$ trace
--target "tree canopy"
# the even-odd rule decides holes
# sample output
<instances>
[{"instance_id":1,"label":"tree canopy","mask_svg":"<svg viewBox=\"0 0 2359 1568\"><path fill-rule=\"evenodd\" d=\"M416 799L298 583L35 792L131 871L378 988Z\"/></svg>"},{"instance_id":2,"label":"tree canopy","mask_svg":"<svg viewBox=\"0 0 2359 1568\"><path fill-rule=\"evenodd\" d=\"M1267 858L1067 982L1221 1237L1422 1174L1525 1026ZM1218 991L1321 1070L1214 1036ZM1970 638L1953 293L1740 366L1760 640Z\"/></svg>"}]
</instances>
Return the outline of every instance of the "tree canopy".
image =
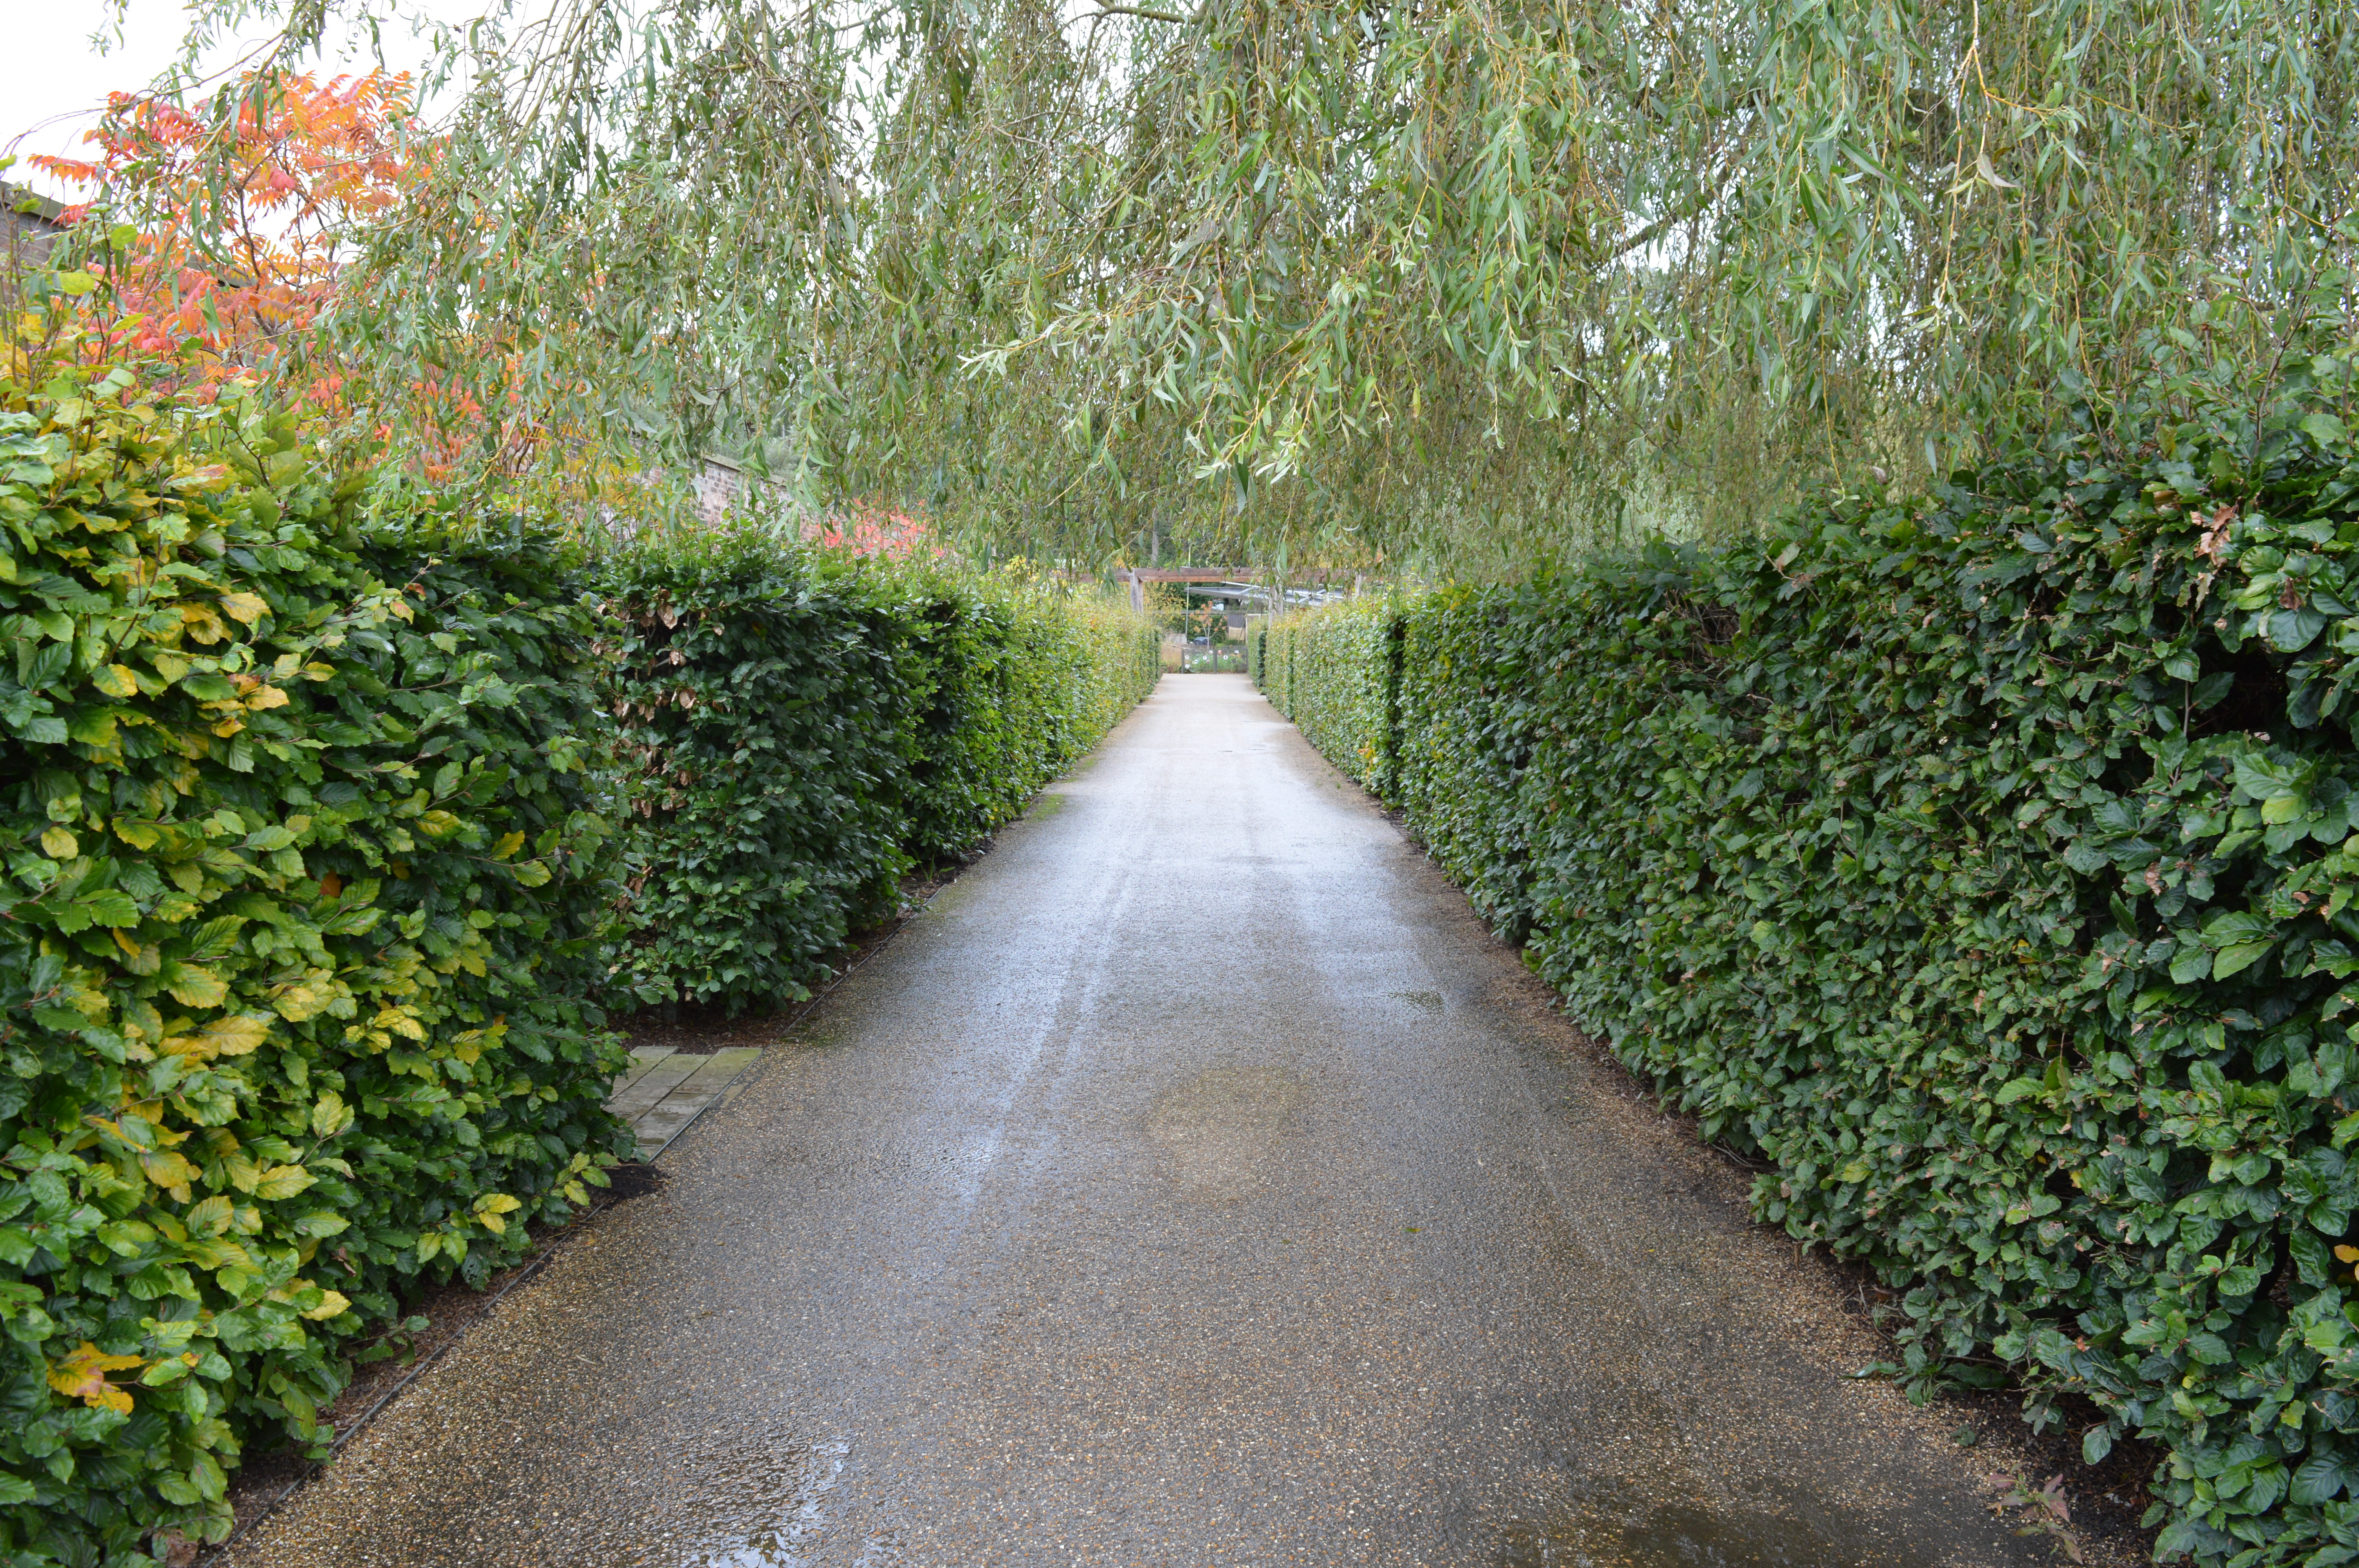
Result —
<instances>
[{"instance_id":1,"label":"tree canopy","mask_svg":"<svg viewBox=\"0 0 2359 1568\"><path fill-rule=\"evenodd\" d=\"M366 230L342 299L314 344L393 387L482 373L563 427L677 464L717 449L816 501L853 497L922 510L951 530L1081 562L1166 556L1489 567L1642 530L1724 531L1819 480L1940 472L2191 365L2258 379L2298 373L2308 335L2347 314L2358 147L2359 15L2337 0L1430 0L1408 5L1291 0L559 0L544 13L506 8L449 36L457 92L431 165L397 210ZM325 7L289 6L289 50L316 38ZM486 439L483 474L517 460Z\"/></svg>"}]
</instances>

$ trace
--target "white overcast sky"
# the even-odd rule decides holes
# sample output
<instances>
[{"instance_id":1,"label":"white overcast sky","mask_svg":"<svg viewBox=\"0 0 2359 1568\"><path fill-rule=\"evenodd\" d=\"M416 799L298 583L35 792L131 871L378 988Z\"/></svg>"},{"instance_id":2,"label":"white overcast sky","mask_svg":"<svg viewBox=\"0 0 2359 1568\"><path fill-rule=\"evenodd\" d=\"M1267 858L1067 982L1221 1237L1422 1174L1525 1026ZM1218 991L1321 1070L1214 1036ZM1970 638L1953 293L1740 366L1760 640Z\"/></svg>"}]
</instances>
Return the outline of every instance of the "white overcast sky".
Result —
<instances>
[{"instance_id":1,"label":"white overcast sky","mask_svg":"<svg viewBox=\"0 0 2359 1568\"><path fill-rule=\"evenodd\" d=\"M82 135L95 121L110 91L143 88L177 57L186 30L182 0L130 0L121 43L103 52L92 38L109 19L109 9L98 0L0 0L0 153L80 155ZM324 76L368 68L375 62L363 40L348 37L343 47L305 65ZM427 46L397 25L382 30L386 64L394 69L415 69L426 59ZM427 0L402 8L458 22L483 14L488 0ZM57 185L20 163L0 177L58 195ZM206 63L210 70L234 62L238 50L225 49Z\"/></svg>"}]
</instances>

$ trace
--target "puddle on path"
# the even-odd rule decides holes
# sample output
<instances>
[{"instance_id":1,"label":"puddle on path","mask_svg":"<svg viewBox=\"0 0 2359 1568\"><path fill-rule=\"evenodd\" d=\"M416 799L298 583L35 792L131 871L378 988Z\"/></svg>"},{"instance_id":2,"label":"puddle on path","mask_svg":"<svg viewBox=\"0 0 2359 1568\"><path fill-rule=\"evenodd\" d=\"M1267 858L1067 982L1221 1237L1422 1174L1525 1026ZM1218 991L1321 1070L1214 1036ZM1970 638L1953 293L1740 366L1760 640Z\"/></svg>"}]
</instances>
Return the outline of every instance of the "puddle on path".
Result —
<instances>
[{"instance_id":1,"label":"puddle on path","mask_svg":"<svg viewBox=\"0 0 2359 1568\"><path fill-rule=\"evenodd\" d=\"M717 1447L685 1465L685 1495L676 1496L667 1512L668 1527L656 1532L659 1544L636 1560L650 1568L891 1568L903 1563L897 1527L857 1497L851 1444L841 1438L813 1443L779 1439L726 1452Z\"/></svg>"},{"instance_id":2,"label":"puddle on path","mask_svg":"<svg viewBox=\"0 0 2359 1568\"><path fill-rule=\"evenodd\" d=\"M1444 1010L1444 997L1437 990L1411 990L1408 991L1395 991L1387 993L1389 998L1405 1001L1423 1011L1437 1012Z\"/></svg>"},{"instance_id":3,"label":"puddle on path","mask_svg":"<svg viewBox=\"0 0 2359 1568\"><path fill-rule=\"evenodd\" d=\"M1245 1196L1259 1184L1258 1170L1302 1095L1301 1085L1288 1073L1274 1066L1210 1069L1160 1096L1146 1124L1147 1133L1165 1150L1175 1183L1185 1195L1206 1201L1233 1201Z\"/></svg>"},{"instance_id":4,"label":"puddle on path","mask_svg":"<svg viewBox=\"0 0 2359 1568\"><path fill-rule=\"evenodd\" d=\"M829 1534L829 1504L843 1471L850 1444L840 1440L802 1446L789 1444L766 1464L758 1463L735 1476L696 1478L721 1482L715 1492L690 1499L688 1508L701 1516L710 1531L682 1561L682 1568L802 1568Z\"/></svg>"}]
</instances>

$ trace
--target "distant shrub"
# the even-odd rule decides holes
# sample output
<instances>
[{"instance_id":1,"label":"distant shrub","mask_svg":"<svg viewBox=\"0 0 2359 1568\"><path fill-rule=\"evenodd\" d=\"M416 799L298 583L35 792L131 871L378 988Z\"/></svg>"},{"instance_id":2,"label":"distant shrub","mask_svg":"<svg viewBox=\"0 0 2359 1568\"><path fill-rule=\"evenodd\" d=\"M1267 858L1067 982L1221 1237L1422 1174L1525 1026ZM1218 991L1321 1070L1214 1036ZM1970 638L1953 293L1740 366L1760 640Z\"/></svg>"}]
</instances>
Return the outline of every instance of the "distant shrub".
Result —
<instances>
[{"instance_id":1,"label":"distant shrub","mask_svg":"<svg viewBox=\"0 0 2359 1568\"><path fill-rule=\"evenodd\" d=\"M1157 676L1154 633L1140 618L1094 599L909 565L810 551L750 526L661 545L604 563L601 579L617 626L609 709L617 727L611 795L625 829L620 934L610 957L613 988L650 1004L682 1000L757 1011L806 996L852 935L897 908L900 877L915 864L967 855L1149 690Z\"/></svg>"},{"instance_id":2,"label":"distant shrub","mask_svg":"<svg viewBox=\"0 0 2359 1568\"><path fill-rule=\"evenodd\" d=\"M1391 730L1397 697L1398 665L1388 644L1400 633L1399 605L1390 597L1372 596L1282 617L1274 629L1288 673L1281 708L1313 744L1354 780L1381 795L1389 792L1397 744Z\"/></svg>"}]
</instances>

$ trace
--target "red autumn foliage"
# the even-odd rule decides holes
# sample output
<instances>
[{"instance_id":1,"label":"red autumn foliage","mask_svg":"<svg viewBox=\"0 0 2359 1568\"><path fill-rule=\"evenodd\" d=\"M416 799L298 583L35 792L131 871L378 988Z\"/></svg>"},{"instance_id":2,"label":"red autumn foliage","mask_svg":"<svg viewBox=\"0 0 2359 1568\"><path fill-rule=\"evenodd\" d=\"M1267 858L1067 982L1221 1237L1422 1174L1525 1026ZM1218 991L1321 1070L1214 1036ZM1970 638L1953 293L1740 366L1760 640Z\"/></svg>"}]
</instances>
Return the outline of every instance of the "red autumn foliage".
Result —
<instances>
[{"instance_id":1,"label":"red autumn foliage","mask_svg":"<svg viewBox=\"0 0 2359 1568\"><path fill-rule=\"evenodd\" d=\"M847 509L836 509L803 527L804 540L824 549L842 550L861 557L883 557L893 559L940 559L948 551L929 524L904 512L875 503L855 503Z\"/></svg>"},{"instance_id":2,"label":"red autumn foliage","mask_svg":"<svg viewBox=\"0 0 2359 1568\"><path fill-rule=\"evenodd\" d=\"M110 95L106 118L85 137L98 148L92 159L35 157L34 165L82 189L68 222L97 217L137 234L126 246L110 246L101 271L111 291L109 330L120 348L179 362L197 396L216 395L223 382L261 378L290 336L313 323L332 297L350 230L390 210L422 169L422 148L411 136L408 76L374 71L321 82L310 74L251 76L194 108L119 92ZM332 402L338 379L330 375L309 389L313 402Z\"/></svg>"}]
</instances>

